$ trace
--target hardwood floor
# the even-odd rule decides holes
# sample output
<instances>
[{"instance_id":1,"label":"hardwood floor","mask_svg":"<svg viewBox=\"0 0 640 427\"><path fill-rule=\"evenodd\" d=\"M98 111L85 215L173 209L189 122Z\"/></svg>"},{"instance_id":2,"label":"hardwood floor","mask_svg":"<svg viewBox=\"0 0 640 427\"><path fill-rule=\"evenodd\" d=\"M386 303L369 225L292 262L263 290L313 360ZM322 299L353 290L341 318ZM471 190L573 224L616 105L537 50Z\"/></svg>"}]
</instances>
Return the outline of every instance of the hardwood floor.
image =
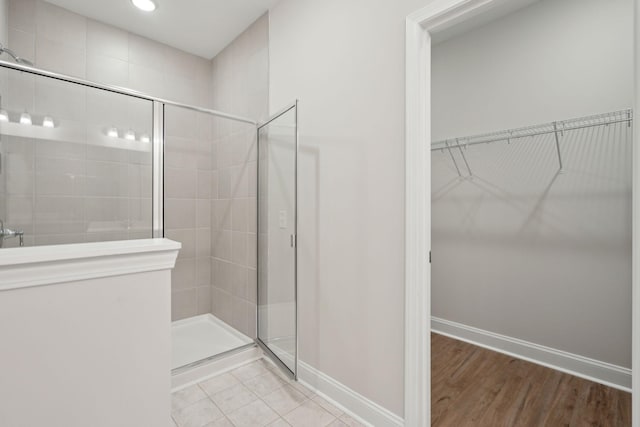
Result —
<instances>
[{"instance_id":1,"label":"hardwood floor","mask_svg":"<svg viewBox=\"0 0 640 427\"><path fill-rule=\"evenodd\" d=\"M631 426L631 394L509 356L436 334L431 334L432 353L432 375L431 426L478 426L482 427L513 426L563 426L580 427L585 426L624 427Z\"/></svg>"}]
</instances>

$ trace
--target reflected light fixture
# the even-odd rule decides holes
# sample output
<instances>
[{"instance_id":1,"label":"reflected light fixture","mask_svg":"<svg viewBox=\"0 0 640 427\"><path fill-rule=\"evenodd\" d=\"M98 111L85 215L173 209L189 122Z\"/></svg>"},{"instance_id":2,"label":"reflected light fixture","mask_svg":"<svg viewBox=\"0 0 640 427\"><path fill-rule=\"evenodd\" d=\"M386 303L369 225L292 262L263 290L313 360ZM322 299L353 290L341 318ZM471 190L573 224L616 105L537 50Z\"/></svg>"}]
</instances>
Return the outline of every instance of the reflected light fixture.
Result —
<instances>
[{"instance_id":1,"label":"reflected light fixture","mask_svg":"<svg viewBox=\"0 0 640 427\"><path fill-rule=\"evenodd\" d=\"M20 124L27 125L32 125L32 119L30 114L26 112L25 112L21 114L20 119Z\"/></svg>"},{"instance_id":2,"label":"reflected light fixture","mask_svg":"<svg viewBox=\"0 0 640 427\"><path fill-rule=\"evenodd\" d=\"M125 134L124 138L127 140L132 141L133 141L136 139L135 136L135 132L131 130L128 130Z\"/></svg>"},{"instance_id":3,"label":"reflected light fixture","mask_svg":"<svg viewBox=\"0 0 640 427\"><path fill-rule=\"evenodd\" d=\"M7 122L9 121L9 117L7 111L3 109L1 109L0 112L0 122Z\"/></svg>"},{"instance_id":4,"label":"reflected light fixture","mask_svg":"<svg viewBox=\"0 0 640 427\"><path fill-rule=\"evenodd\" d=\"M156 5L154 1L152 0L131 0L133 5L137 7L139 9L146 12L151 12L155 10L156 9Z\"/></svg>"},{"instance_id":5,"label":"reflected light fixture","mask_svg":"<svg viewBox=\"0 0 640 427\"><path fill-rule=\"evenodd\" d=\"M144 143L148 143L150 142L150 138L149 135L145 134L144 134L140 136L140 141Z\"/></svg>"},{"instance_id":6,"label":"reflected light fixture","mask_svg":"<svg viewBox=\"0 0 640 427\"><path fill-rule=\"evenodd\" d=\"M43 120L42 126L46 128L54 128L55 126L54 122L52 117L48 116L45 116Z\"/></svg>"},{"instance_id":7,"label":"reflected light fixture","mask_svg":"<svg viewBox=\"0 0 640 427\"><path fill-rule=\"evenodd\" d=\"M114 126L107 131L107 136L114 138L117 138L118 136L118 131Z\"/></svg>"}]
</instances>

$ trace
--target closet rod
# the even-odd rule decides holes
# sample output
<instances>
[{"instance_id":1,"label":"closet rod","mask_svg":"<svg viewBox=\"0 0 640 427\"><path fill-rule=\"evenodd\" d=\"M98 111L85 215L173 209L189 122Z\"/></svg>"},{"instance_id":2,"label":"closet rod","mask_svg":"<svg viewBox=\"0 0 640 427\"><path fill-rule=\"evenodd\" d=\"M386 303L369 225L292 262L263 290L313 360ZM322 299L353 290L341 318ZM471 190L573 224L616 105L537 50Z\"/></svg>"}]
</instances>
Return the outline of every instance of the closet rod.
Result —
<instances>
[{"instance_id":1,"label":"closet rod","mask_svg":"<svg viewBox=\"0 0 640 427\"><path fill-rule=\"evenodd\" d=\"M515 139L551 134L563 133L567 131L576 130L592 127L627 122L630 127L633 120L633 109L612 112L562 121L553 122L540 125L513 129L498 132L440 141L432 143L431 151L447 149L462 148L473 145L484 144L503 141L509 142Z\"/></svg>"}]
</instances>

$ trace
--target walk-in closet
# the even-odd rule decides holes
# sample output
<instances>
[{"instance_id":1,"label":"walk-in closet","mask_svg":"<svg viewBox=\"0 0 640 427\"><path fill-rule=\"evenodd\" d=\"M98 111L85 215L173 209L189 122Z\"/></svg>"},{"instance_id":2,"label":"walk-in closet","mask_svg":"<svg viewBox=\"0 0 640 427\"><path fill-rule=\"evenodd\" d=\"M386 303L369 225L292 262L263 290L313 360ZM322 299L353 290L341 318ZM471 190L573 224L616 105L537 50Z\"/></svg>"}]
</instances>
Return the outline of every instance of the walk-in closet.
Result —
<instances>
[{"instance_id":1,"label":"walk-in closet","mask_svg":"<svg viewBox=\"0 0 640 427\"><path fill-rule=\"evenodd\" d=\"M431 390L432 426L534 426L631 425L631 303L632 139L635 115L633 109L633 0L541 0L509 2L433 35L431 79L432 100L432 161Z\"/></svg>"}]
</instances>

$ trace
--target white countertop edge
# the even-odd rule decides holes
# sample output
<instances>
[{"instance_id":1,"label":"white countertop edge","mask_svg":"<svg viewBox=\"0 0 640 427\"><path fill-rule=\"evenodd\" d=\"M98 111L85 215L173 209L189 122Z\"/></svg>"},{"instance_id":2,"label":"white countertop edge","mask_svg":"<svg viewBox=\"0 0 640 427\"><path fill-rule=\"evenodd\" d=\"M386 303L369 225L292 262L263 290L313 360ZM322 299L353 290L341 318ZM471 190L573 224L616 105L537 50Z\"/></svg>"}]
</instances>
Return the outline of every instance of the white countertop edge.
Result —
<instances>
[{"instance_id":1,"label":"white countertop edge","mask_svg":"<svg viewBox=\"0 0 640 427\"><path fill-rule=\"evenodd\" d=\"M177 251L182 248L180 243L168 239L160 238L158 239L147 239L103 242L55 245L29 247L0 249L0 268L5 267L29 264L45 263L84 259L116 256L134 254L150 253L170 251Z\"/></svg>"},{"instance_id":2,"label":"white countertop edge","mask_svg":"<svg viewBox=\"0 0 640 427\"><path fill-rule=\"evenodd\" d=\"M20 248L0 249L0 292L42 286L61 284L108 277L121 276L164 270L172 270L182 244L166 239L145 239L124 241L89 243Z\"/></svg>"}]
</instances>

